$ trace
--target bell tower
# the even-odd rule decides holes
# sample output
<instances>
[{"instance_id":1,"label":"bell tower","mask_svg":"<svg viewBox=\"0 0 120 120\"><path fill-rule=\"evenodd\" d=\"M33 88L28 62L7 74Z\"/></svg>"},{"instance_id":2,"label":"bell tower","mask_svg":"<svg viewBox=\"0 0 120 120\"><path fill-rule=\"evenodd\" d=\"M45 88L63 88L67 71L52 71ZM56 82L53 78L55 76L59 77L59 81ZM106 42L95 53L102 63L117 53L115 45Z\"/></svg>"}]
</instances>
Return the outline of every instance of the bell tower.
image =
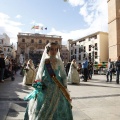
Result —
<instances>
[{"instance_id":1,"label":"bell tower","mask_svg":"<svg viewBox=\"0 0 120 120\"><path fill-rule=\"evenodd\" d=\"M107 0L108 6L108 25L109 41L109 47L108 45L109 49L109 58L110 58L114 61L116 60L119 55L120 57L120 0Z\"/></svg>"}]
</instances>

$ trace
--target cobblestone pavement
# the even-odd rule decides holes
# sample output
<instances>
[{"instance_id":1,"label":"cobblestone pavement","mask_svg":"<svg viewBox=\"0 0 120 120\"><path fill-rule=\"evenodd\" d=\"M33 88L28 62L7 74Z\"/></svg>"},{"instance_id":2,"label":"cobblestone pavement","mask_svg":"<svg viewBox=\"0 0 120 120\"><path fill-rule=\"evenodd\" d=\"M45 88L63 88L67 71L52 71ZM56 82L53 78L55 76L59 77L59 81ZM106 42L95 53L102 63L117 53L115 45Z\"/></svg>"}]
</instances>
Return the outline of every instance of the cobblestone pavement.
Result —
<instances>
[{"instance_id":1,"label":"cobblestone pavement","mask_svg":"<svg viewBox=\"0 0 120 120\"><path fill-rule=\"evenodd\" d=\"M115 81L115 76L113 77L113 81L108 83L107 84L105 75L94 75L92 80L88 80L88 82L83 82L82 79L80 85L72 85L68 83L68 88L70 92L72 99L73 110L73 114L74 120L120 120L120 91L120 85L116 84ZM5 82L4 83L0 83L0 120L23 120L25 109L25 108L27 104L23 99L28 93L32 91L33 88L30 86L23 86L22 83L22 77L18 74L14 77L16 78L15 81L11 81L10 79L5 80Z\"/></svg>"}]
</instances>

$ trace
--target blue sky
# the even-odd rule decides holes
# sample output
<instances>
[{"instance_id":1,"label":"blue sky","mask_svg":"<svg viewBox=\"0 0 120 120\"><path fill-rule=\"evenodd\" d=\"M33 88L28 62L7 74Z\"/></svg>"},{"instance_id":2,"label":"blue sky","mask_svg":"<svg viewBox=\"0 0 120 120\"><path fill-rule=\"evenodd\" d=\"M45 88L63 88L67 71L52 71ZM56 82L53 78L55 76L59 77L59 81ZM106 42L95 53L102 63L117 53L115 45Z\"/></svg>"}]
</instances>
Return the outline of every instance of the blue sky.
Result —
<instances>
[{"instance_id":1,"label":"blue sky","mask_svg":"<svg viewBox=\"0 0 120 120\"><path fill-rule=\"evenodd\" d=\"M35 33L33 32L44 34L51 34L58 35L62 36L63 40L63 44L66 44L68 39L73 39L75 40L89 34L93 33L97 31L107 31L107 23L108 19L107 12L107 0L69 0L65 3L64 0L0 0L0 33L1 35L4 31L5 32L10 36L11 40L11 42L16 43L17 41L17 36L18 32L30 32ZM37 25L45 27L49 28L46 30L31 30L32 25Z\"/></svg>"}]
</instances>

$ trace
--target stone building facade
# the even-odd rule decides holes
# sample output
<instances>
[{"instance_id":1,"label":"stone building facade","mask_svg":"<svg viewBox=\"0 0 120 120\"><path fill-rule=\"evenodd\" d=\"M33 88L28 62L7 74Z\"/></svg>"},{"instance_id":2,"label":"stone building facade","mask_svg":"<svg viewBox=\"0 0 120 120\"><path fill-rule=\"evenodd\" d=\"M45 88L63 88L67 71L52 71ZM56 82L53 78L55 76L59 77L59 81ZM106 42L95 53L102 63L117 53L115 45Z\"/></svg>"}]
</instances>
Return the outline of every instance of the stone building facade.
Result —
<instances>
[{"instance_id":1,"label":"stone building facade","mask_svg":"<svg viewBox=\"0 0 120 120\"><path fill-rule=\"evenodd\" d=\"M62 45L60 53L61 53L61 57L63 62L64 62L64 66L65 65L69 62L69 49L68 51L67 46L63 45Z\"/></svg>"},{"instance_id":2,"label":"stone building facade","mask_svg":"<svg viewBox=\"0 0 120 120\"><path fill-rule=\"evenodd\" d=\"M4 50L7 50L3 47L7 45L9 46L10 44L10 40L9 36L5 33L4 33L0 35L0 53L4 53ZM9 51L8 50L8 52L9 52ZM6 54L5 55L6 57Z\"/></svg>"},{"instance_id":3,"label":"stone building facade","mask_svg":"<svg viewBox=\"0 0 120 120\"><path fill-rule=\"evenodd\" d=\"M39 60L40 60L46 44L50 42L57 42L61 47L62 40L61 36L53 35L40 34L36 33L32 34L34 33L18 33L17 38L18 36L17 49L17 55L18 61L21 53L23 56L23 58L24 60L30 58L38 61L33 61L35 62L39 62Z\"/></svg>"},{"instance_id":4,"label":"stone building facade","mask_svg":"<svg viewBox=\"0 0 120 120\"><path fill-rule=\"evenodd\" d=\"M92 34L91 34L82 38L78 39L74 41L70 39L69 41L68 39L68 44L70 45L68 45L70 53L70 60L75 59L76 59L77 63L82 63L85 59L86 58L91 59L91 61L95 62L93 63L97 62L95 63L107 62L108 58L108 33L104 32L97 32Z\"/></svg>"},{"instance_id":5,"label":"stone building facade","mask_svg":"<svg viewBox=\"0 0 120 120\"><path fill-rule=\"evenodd\" d=\"M109 41L109 58L110 58L114 61L116 61L117 57L120 56L120 0L107 0L108 4L108 25Z\"/></svg>"},{"instance_id":6,"label":"stone building facade","mask_svg":"<svg viewBox=\"0 0 120 120\"><path fill-rule=\"evenodd\" d=\"M10 41L10 40L9 36L5 33L4 33L0 35L0 53L4 53L4 56L12 57L14 60L16 57L16 51L14 45L13 47L13 43L11 46Z\"/></svg>"},{"instance_id":7,"label":"stone building facade","mask_svg":"<svg viewBox=\"0 0 120 120\"><path fill-rule=\"evenodd\" d=\"M11 58L16 59L16 50L14 46L12 45L5 45L4 44L3 49L4 56L7 56Z\"/></svg>"}]
</instances>

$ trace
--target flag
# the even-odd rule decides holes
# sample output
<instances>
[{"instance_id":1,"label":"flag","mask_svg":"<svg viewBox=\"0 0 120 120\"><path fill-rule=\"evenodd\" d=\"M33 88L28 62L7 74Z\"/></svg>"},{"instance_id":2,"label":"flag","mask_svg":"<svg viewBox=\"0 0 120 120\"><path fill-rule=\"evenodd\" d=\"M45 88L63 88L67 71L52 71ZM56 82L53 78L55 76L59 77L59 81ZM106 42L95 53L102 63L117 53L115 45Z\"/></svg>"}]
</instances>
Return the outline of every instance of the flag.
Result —
<instances>
[{"instance_id":1,"label":"flag","mask_svg":"<svg viewBox=\"0 0 120 120\"><path fill-rule=\"evenodd\" d=\"M47 30L47 27L44 29Z\"/></svg>"},{"instance_id":2,"label":"flag","mask_svg":"<svg viewBox=\"0 0 120 120\"><path fill-rule=\"evenodd\" d=\"M34 29L39 29L39 26L34 26Z\"/></svg>"},{"instance_id":3,"label":"flag","mask_svg":"<svg viewBox=\"0 0 120 120\"><path fill-rule=\"evenodd\" d=\"M41 30L43 30L43 27L41 27Z\"/></svg>"},{"instance_id":4,"label":"flag","mask_svg":"<svg viewBox=\"0 0 120 120\"><path fill-rule=\"evenodd\" d=\"M34 29L34 25L33 27L30 29Z\"/></svg>"},{"instance_id":5,"label":"flag","mask_svg":"<svg viewBox=\"0 0 120 120\"><path fill-rule=\"evenodd\" d=\"M35 25L30 29L39 29L39 26L35 26Z\"/></svg>"}]
</instances>

